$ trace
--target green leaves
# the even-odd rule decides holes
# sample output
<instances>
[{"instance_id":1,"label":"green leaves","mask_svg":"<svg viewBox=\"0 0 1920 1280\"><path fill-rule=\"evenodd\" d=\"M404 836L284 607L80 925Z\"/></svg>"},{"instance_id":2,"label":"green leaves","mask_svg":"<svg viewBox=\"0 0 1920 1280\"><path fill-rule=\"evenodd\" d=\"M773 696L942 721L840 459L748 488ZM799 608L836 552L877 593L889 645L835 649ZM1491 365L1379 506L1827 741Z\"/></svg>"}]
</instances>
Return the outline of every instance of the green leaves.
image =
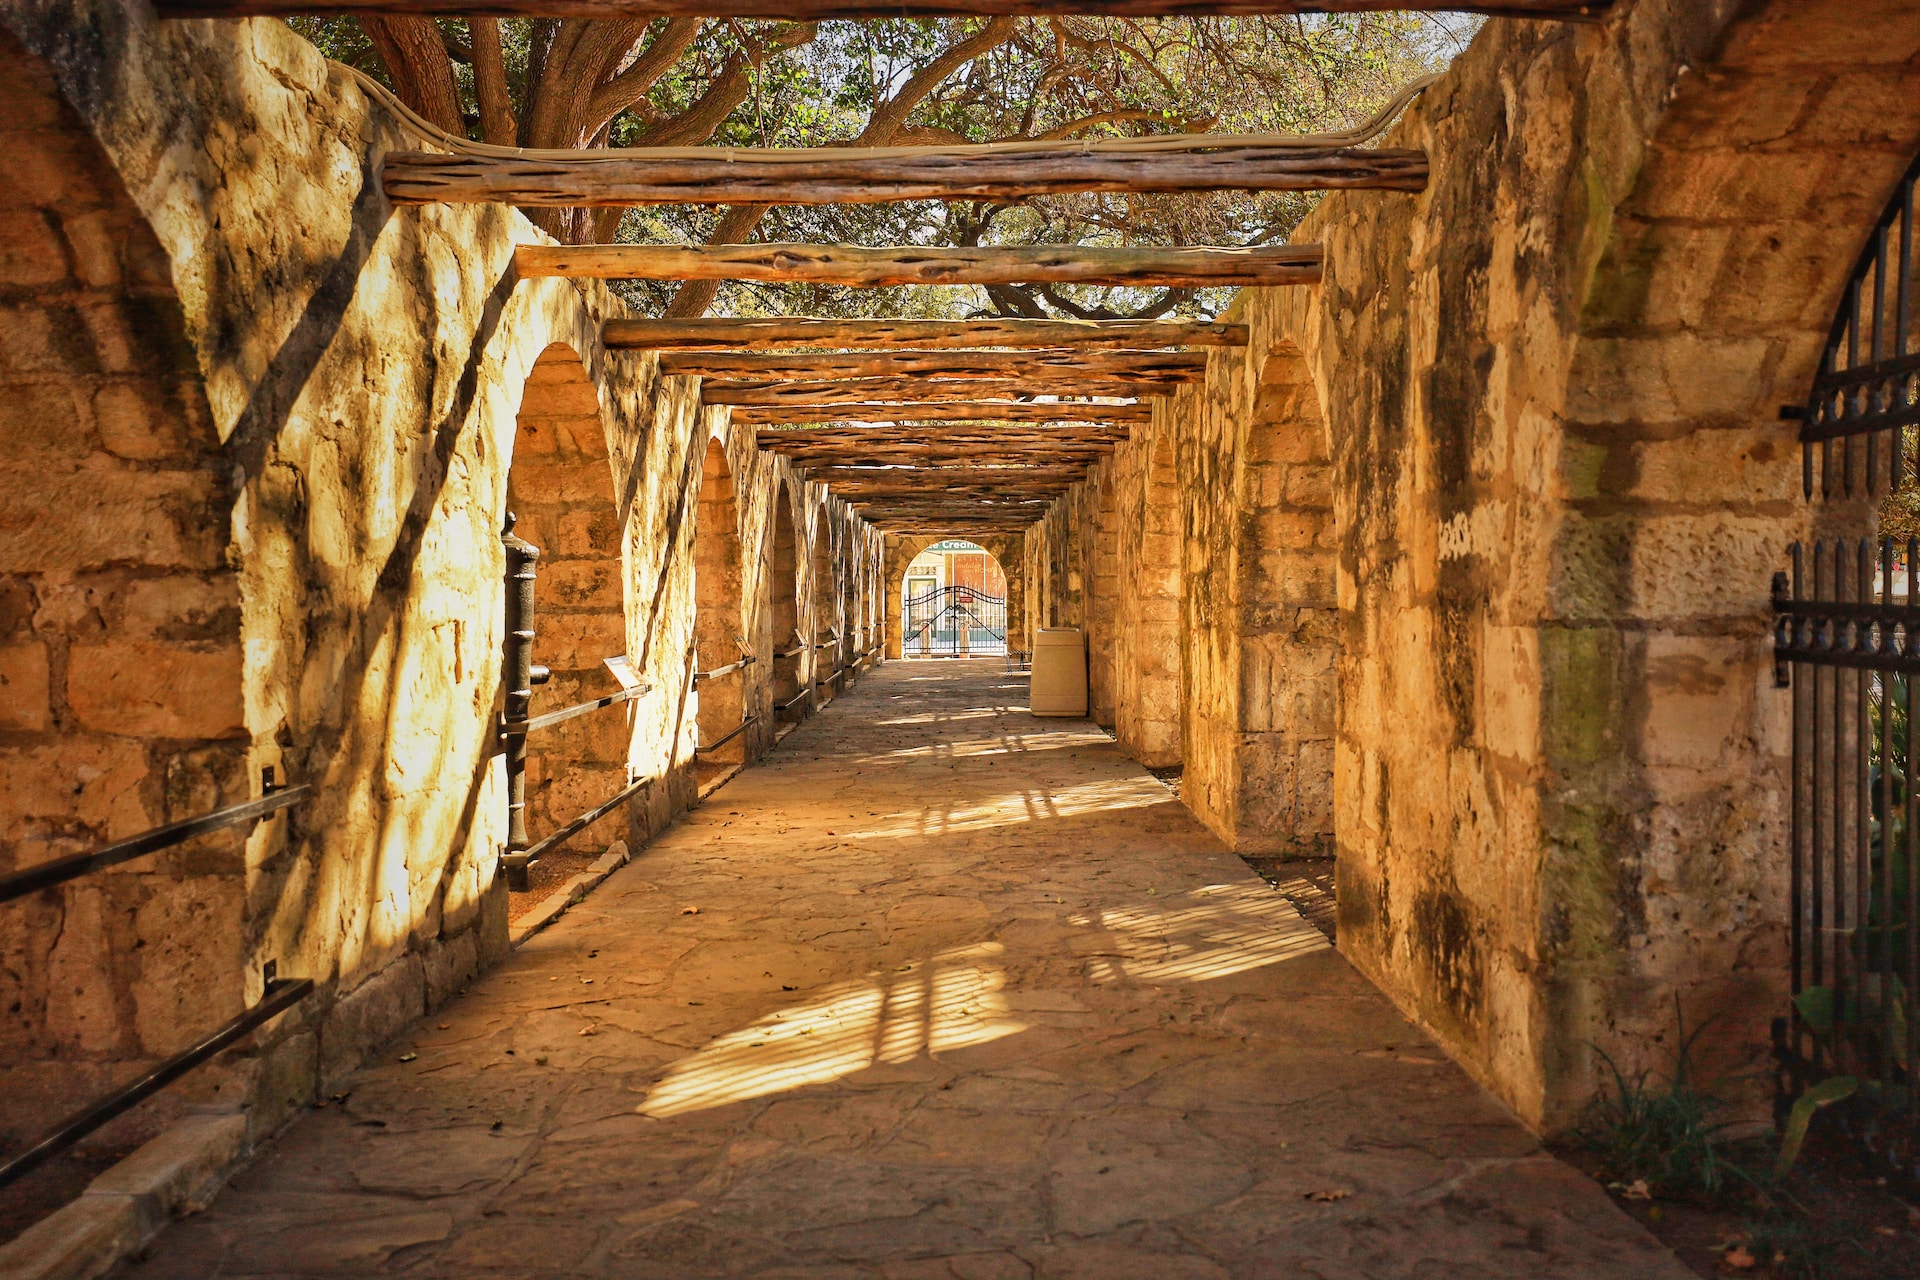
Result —
<instances>
[{"instance_id":1,"label":"green leaves","mask_svg":"<svg viewBox=\"0 0 1920 1280\"><path fill-rule=\"evenodd\" d=\"M1852 1077L1832 1077L1813 1086L1803 1093L1790 1110L1782 1132L1782 1140L1774 1169L1775 1177L1784 1177L1798 1158L1812 1120L1818 1110L1852 1096L1859 1090L1859 1081Z\"/></svg>"}]
</instances>

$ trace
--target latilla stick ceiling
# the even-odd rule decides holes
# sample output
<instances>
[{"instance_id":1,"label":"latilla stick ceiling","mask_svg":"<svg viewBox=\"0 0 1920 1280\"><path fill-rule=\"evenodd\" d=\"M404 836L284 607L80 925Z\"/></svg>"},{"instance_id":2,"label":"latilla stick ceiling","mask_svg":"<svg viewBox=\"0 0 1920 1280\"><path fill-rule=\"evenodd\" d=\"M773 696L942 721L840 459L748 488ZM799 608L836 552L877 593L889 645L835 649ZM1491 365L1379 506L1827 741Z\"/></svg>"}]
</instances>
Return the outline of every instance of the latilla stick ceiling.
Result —
<instances>
[{"instance_id":1,"label":"latilla stick ceiling","mask_svg":"<svg viewBox=\"0 0 1920 1280\"><path fill-rule=\"evenodd\" d=\"M609 321L602 335L609 348L658 351L662 375L700 378L703 404L730 406L733 420L887 528L980 531L1024 527L1154 411L1146 400L1205 378L1205 348L1246 344L1245 326L1151 321L1106 325L1061 321L834 321L800 320ZM1190 135L921 147L772 149L682 148L531 150L482 144L438 129L365 74L345 69L433 149L391 151L382 159L381 187L395 204L494 203L528 207L617 207L637 205L869 204L911 200L1020 200L1053 194L1371 189L1414 193L1426 189L1430 163L1422 150L1365 146L1432 77L1407 85L1371 120L1351 130L1317 135ZM763 245L520 245L514 261L519 277L733 280L849 286L1066 284L1105 287L1201 288L1318 284L1324 254L1317 244L1225 249L1091 246L954 248ZM1609 0L1116 0L318 0L154 0L162 17L236 17L303 13L650 18L668 16L805 20L990 15L1276 14L1448 9L1526 18L1595 19Z\"/></svg>"},{"instance_id":2,"label":"latilla stick ceiling","mask_svg":"<svg viewBox=\"0 0 1920 1280\"><path fill-rule=\"evenodd\" d=\"M309 14L374 14L462 16L639 17L680 16L799 20L1010 15L1050 16L1275 15L1383 12L1466 12L1518 18L1592 20L1606 13L1613 0L1296 0L316 0L155 0L155 7L163 17L208 17L289 16Z\"/></svg>"}]
</instances>

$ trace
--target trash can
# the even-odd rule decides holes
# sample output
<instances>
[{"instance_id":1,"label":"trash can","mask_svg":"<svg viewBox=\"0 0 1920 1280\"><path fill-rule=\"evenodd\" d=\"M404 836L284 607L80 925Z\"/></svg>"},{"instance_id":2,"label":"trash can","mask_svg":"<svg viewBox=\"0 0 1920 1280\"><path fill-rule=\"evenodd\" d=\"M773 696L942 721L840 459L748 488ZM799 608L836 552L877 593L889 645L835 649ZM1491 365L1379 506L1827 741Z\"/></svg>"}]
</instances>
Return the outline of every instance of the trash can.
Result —
<instances>
[{"instance_id":1,"label":"trash can","mask_svg":"<svg viewBox=\"0 0 1920 1280\"><path fill-rule=\"evenodd\" d=\"M1086 650L1082 632L1076 628L1042 628L1035 631L1031 664L1030 713L1037 716L1085 717L1088 707Z\"/></svg>"}]
</instances>

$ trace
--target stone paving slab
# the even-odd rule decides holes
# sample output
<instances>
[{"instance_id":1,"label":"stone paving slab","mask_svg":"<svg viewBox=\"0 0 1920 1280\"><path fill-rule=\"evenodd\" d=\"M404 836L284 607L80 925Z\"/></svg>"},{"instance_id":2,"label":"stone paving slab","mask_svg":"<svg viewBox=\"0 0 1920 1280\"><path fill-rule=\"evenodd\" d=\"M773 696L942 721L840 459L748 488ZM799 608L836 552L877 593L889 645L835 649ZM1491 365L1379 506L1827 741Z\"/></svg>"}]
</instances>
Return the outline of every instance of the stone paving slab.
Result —
<instances>
[{"instance_id":1,"label":"stone paving slab","mask_svg":"<svg viewBox=\"0 0 1920 1280\"><path fill-rule=\"evenodd\" d=\"M992 662L888 663L707 801L353 1082L350 1096L296 1124L204 1214L172 1229L133 1274L145 1280L207 1276L652 1277L1127 1280L1484 1278L1683 1280L1691 1274L1579 1173L1544 1154L1527 1131L1407 1023L1285 900L1209 837L1168 792L1088 724L1027 717L1024 684Z\"/></svg>"}]
</instances>

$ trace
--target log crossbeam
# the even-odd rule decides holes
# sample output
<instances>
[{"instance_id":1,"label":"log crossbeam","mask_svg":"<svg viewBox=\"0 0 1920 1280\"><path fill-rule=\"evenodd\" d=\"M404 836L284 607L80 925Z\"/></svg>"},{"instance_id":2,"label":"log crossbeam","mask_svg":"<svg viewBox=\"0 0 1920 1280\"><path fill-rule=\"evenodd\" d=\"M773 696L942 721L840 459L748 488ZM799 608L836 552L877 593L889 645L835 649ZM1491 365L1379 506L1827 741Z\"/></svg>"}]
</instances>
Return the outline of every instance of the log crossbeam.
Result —
<instances>
[{"instance_id":1,"label":"log crossbeam","mask_svg":"<svg viewBox=\"0 0 1920 1280\"><path fill-rule=\"evenodd\" d=\"M1055 319L960 320L956 321L703 317L679 320L647 319L608 320L603 327L602 342L611 349L742 352L785 349L876 350L915 348L926 350L1009 349L1143 350L1186 347L1245 347L1250 333L1245 324L1167 321L1090 321Z\"/></svg>"},{"instance_id":2,"label":"log crossbeam","mask_svg":"<svg viewBox=\"0 0 1920 1280\"><path fill-rule=\"evenodd\" d=\"M890 403L864 403L762 406L735 406L731 415L733 423L765 427L852 423L1087 423L1127 424L1151 422L1152 406L1132 404L1081 404L1061 402L992 402L975 400L954 402L901 401Z\"/></svg>"},{"instance_id":3,"label":"log crossbeam","mask_svg":"<svg viewBox=\"0 0 1920 1280\"><path fill-rule=\"evenodd\" d=\"M1011 402L1034 396L1079 396L1117 398L1135 398L1172 394L1181 384L1166 378L1077 377L1055 374L1012 379L865 378L821 381L796 381L707 379L700 387L703 404L753 407L862 405L886 403L985 403L997 400ZM1055 402L1070 411L1098 412L1103 406Z\"/></svg>"},{"instance_id":4,"label":"log crossbeam","mask_svg":"<svg viewBox=\"0 0 1920 1280\"><path fill-rule=\"evenodd\" d=\"M1319 244L1232 248L1140 248L1107 246L883 247L782 243L741 245L519 245L514 252L515 268L520 277L680 280L735 280L868 287L1063 283L1115 287L1230 287L1310 285L1321 280L1325 252Z\"/></svg>"},{"instance_id":5,"label":"log crossbeam","mask_svg":"<svg viewBox=\"0 0 1920 1280\"><path fill-rule=\"evenodd\" d=\"M1428 158L1423 150L1317 146L1283 138L1195 134L1146 149L1132 139L1067 146L1049 143L932 147L759 149L689 148L590 150L566 154L508 155L396 151L385 156L381 182L395 204L494 203L523 207L614 207L767 203L804 206L890 203L921 200L1013 200L1074 193L1167 193L1373 189L1419 193L1428 185Z\"/></svg>"},{"instance_id":6,"label":"log crossbeam","mask_svg":"<svg viewBox=\"0 0 1920 1280\"><path fill-rule=\"evenodd\" d=\"M662 375L734 379L780 379L807 380L891 378L944 379L1053 379L1071 383L1080 379L1135 378L1152 381L1195 382L1205 377L1207 362L1204 352L1084 351L1068 348L1009 352L910 350L850 354L836 353L665 353L659 358Z\"/></svg>"}]
</instances>

